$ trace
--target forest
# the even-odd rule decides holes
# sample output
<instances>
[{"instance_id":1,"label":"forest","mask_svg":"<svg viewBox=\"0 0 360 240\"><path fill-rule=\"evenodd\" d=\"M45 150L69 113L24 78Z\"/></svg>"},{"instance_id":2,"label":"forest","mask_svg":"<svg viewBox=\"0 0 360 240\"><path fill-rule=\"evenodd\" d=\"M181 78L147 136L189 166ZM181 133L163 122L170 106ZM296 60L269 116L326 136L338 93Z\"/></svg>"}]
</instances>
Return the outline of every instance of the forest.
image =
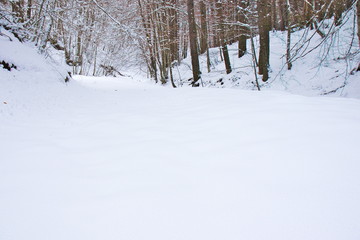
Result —
<instances>
[{"instance_id":1,"label":"forest","mask_svg":"<svg viewBox=\"0 0 360 240\"><path fill-rule=\"evenodd\" d=\"M15 34L22 41L30 41L35 43L39 51L46 53L50 47L62 52L68 66L71 66L72 74L100 76L119 74L121 67L132 65L143 65L149 77L163 84L170 83L176 88L173 77L173 68L181 63L190 52L193 76L189 80L192 86L198 86L202 74L199 67L199 55L207 55L207 71L211 72L211 62L208 49L219 48L221 59L225 65L226 74L232 73L232 64L229 55L228 45L237 44L238 59L246 53L252 54L256 82L259 88L259 81L266 82L269 77L270 40L269 33L273 31L287 31L286 61L286 67L290 70L294 61L305 56L323 44L330 42L334 45L336 41L335 37L344 25L344 20L352 13L359 16L360 1L352 0L202 0L120 0L116 1L100 0L4 0L0 1L0 25ZM302 29L314 30L323 39L316 47L308 47L308 44L315 35L311 34L292 42L292 33ZM353 60L359 54L359 49L352 49L352 43L344 58ZM360 38L359 29L360 20L353 26L353 37ZM259 34L259 49L255 47L253 38Z\"/></svg>"}]
</instances>

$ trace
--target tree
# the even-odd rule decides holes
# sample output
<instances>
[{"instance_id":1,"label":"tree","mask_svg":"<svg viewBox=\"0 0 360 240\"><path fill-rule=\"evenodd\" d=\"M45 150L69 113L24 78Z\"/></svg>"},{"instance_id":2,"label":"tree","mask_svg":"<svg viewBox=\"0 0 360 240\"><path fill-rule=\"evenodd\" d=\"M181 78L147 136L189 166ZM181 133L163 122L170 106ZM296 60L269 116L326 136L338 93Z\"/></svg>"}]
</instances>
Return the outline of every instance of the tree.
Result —
<instances>
[{"instance_id":1,"label":"tree","mask_svg":"<svg viewBox=\"0 0 360 240\"><path fill-rule=\"evenodd\" d=\"M239 58L243 56L246 53L247 49L247 40L249 33L249 29L247 25L248 24L247 17L247 13L249 4L249 0L240 0L238 7L238 12L237 17L238 15L238 20L239 24L241 24L239 28L238 49L238 56Z\"/></svg>"},{"instance_id":2,"label":"tree","mask_svg":"<svg viewBox=\"0 0 360 240\"><path fill-rule=\"evenodd\" d=\"M271 7L270 4L272 3L266 0L258 0L258 24L260 40L259 63L259 74L263 75L262 79L265 83L268 79L269 77L269 70L270 62L269 64L270 54L270 38L269 33L271 29L271 16L270 11Z\"/></svg>"},{"instance_id":3,"label":"tree","mask_svg":"<svg viewBox=\"0 0 360 240\"><path fill-rule=\"evenodd\" d=\"M12 8L12 12L19 22L23 23L25 20L25 15L23 10L24 8L24 2L19 0L11 0L10 3Z\"/></svg>"},{"instance_id":4,"label":"tree","mask_svg":"<svg viewBox=\"0 0 360 240\"><path fill-rule=\"evenodd\" d=\"M201 22L200 41L200 54L202 54L206 52L208 47L207 25L206 8L204 1L200 1L199 5L200 7Z\"/></svg>"},{"instance_id":5,"label":"tree","mask_svg":"<svg viewBox=\"0 0 360 240\"><path fill-rule=\"evenodd\" d=\"M285 0L286 6L285 14L286 18L287 32L287 45L286 58L288 69L289 70L293 69L292 68L291 57L291 23L290 18L291 10L289 0Z\"/></svg>"},{"instance_id":6,"label":"tree","mask_svg":"<svg viewBox=\"0 0 360 240\"><path fill-rule=\"evenodd\" d=\"M207 67L209 73L210 71L210 65L211 67L210 60L208 42L208 35L207 16L207 8L204 2L205 1L200 1L200 5L201 23L201 32L200 39L201 37L200 44L200 54L202 54L206 52L207 58Z\"/></svg>"},{"instance_id":7,"label":"tree","mask_svg":"<svg viewBox=\"0 0 360 240\"><path fill-rule=\"evenodd\" d=\"M357 7L356 5L357 9L357 30L358 28L357 32L359 43L359 48L360 46L360 1L358 0L357 3Z\"/></svg>"},{"instance_id":8,"label":"tree","mask_svg":"<svg viewBox=\"0 0 360 240\"><path fill-rule=\"evenodd\" d=\"M215 4L217 13L218 27L219 36L221 49L223 54L226 71L227 75L228 74L232 72L229 55L227 45L227 40L226 40L224 19L223 10L223 1L221 0L217 0Z\"/></svg>"},{"instance_id":9,"label":"tree","mask_svg":"<svg viewBox=\"0 0 360 240\"><path fill-rule=\"evenodd\" d=\"M187 9L188 17L189 35L190 47L192 66L193 78L192 85L193 87L198 86L199 86L198 80L200 79L201 75L199 61L198 57L197 40L196 24L195 20L194 7L194 1L192 0L187 0Z\"/></svg>"}]
</instances>

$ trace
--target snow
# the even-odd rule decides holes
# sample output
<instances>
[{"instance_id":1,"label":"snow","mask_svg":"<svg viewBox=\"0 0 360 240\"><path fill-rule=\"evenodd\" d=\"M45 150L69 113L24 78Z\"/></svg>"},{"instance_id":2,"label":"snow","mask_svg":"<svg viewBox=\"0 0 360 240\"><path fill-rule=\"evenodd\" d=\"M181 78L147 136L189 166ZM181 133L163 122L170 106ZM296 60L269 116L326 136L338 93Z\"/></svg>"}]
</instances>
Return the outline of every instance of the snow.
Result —
<instances>
[{"instance_id":1,"label":"snow","mask_svg":"<svg viewBox=\"0 0 360 240\"><path fill-rule=\"evenodd\" d=\"M77 76L69 86L47 82L29 85L9 79L2 79L0 91L1 100L0 111L0 239L8 240L23 239L35 240L78 239L288 239L360 239L360 167L358 146L360 131L360 100L352 99L297 96L281 92L255 92L230 89L189 88L171 89L147 84L136 78L97 78Z\"/></svg>"},{"instance_id":2,"label":"snow","mask_svg":"<svg viewBox=\"0 0 360 240\"><path fill-rule=\"evenodd\" d=\"M345 91L348 98L299 96L270 87L260 92L227 88L171 88L155 85L140 76L114 78L77 76L67 84L63 83L64 70L57 70L53 61L41 58L31 46L0 38L0 57L17 65L19 70L0 69L0 240L79 240L151 239L196 240L240 239L259 240L319 240L360 239L360 152L359 146L360 126L360 100L351 98L357 96L356 81L359 75L354 75ZM305 84L298 88L288 88L303 94L318 95L319 91L308 91L310 85ZM228 88L233 86L225 81Z\"/></svg>"},{"instance_id":3,"label":"snow","mask_svg":"<svg viewBox=\"0 0 360 240\"><path fill-rule=\"evenodd\" d=\"M327 33L331 32L329 39L322 39L314 30L302 29L291 34L291 39L292 56L297 60L293 62L293 67L291 71L287 70L285 52L286 54L286 43L287 32L274 31L270 33L270 79L265 83L261 81L261 76L258 76L262 91L282 91L309 96L317 96L322 95L339 97L360 98L360 73L356 71L354 75L350 75L351 70L358 67L360 60L359 45L353 24L355 15L351 12L344 17L344 25L337 27L330 27L333 21L329 20L325 21L323 32ZM219 48L210 49L211 72L208 74L207 65L207 59L206 54L200 55L200 64L202 75L202 85L206 87L229 88L252 90L256 90L255 80L253 69L253 59L251 53L251 42L249 38L247 42L248 53L241 58L238 58L238 44L236 43L228 46L232 71L230 75L225 74L225 65L220 56L220 52ZM188 56L179 66L175 66L173 73L176 85L182 87L189 86L188 79L192 78L191 63L191 58L189 53ZM299 58L300 54L298 54L294 57L295 50L302 45L306 46L301 49L298 53L305 53L309 52L305 57ZM259 45L259 37L254 37L256 53L258 57ZM323 42L319 48L315 47Z\"/></svg>"}]
</instances>

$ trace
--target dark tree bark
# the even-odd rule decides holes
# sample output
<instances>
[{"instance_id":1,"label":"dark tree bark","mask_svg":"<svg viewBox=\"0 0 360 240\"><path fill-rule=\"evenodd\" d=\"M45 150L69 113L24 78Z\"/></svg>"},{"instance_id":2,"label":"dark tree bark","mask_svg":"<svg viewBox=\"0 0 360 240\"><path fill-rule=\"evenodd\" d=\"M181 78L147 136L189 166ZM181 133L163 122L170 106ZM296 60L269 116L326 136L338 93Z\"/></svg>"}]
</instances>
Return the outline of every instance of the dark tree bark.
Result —
<instances>
[{"instance_id":1,"label":"dark tree bark","mask_svg":"<svg viewBox=\"0 0 360 240\"><path fill-rule=\"evenodd\" d=\"M212 2L211 0L211 8L210 10L212 22L211 35L212 33L212 43L211 47L218 47L220 46L218 32L218 26L216 25L217 21L217 19L216 4L217 0L213 0Z\"/></svg>"},{"instance_id":2,"label":"dark tree bark","mask_svg":"<svg viewBox=\"0 0 360 240\"><path fill-rule=\"evenodd\" d=\"M301 15L302 9L300 9L300 7L299 0L289 0L289 4L290 3L293 14L292 17L293 19L293 23L301 23L302 17L302 13Z\"/></svg>"},{"instance_id":3,"label":"dark tree bark","mask_svg":"<svg viewBox=\"0 0 360 240\"><path fill-rule=\"evenodd\" d=\"M23 6L23 2L19 0L15 1L10 1L12 9L12 11L14 15L17 19L19 22L23 23L25 19L24 18Z\"/></svg>"},{"instance_id":4,"label":"dark tree bark","mask_svg":"<svg viewBox=\"0 0 360 240\"><path fill-rule=\"evenodd\" d=\"M270 44L270 38L269 33L271 29L271 15L270 11L271 9L270 2L266 0L258 0L258 16L259 14L258 20L260 40L259 66L259 74L263 75L262 81L266 82L268 80L269 76L269 72Z\"/></svg>"},{"instance_id":5,"label":"dark tree bark","mask_svg":"<svg viewBox=\"0 0 360 240\"><path fill-rule=\"evenodd\" d=\"M222 46L223 50L224 60L225 63L226 73L229 74L232 72L232 68L231 67L229 54L228 49L226 44L223 44L223 48Z\"/></svg>"},{"instance_id":6,"label":"dark tree bark","mask_svg":"<svg viewBox=\"0 0 360 240\"><path fill-rule=\"evenodd\" d=\"M142 5L141 0L138 0L138 4L141 18L145 33L147 45L146 48L148 52L149 57L148 64L148 69L151 77L154 78L155 82L158 82L157 75L157 68L155 55L154 50L155 52L154 47L152 43L151 30L151 25L150 20L145 14L145 12L148 7L144 9Z\"/></svg>"},{"instance_id":7,"label":"dark tree bark","mask_svg":"<svg viewBox=\"0 0 360 240\"><path fill-rule=\"evenodd\" d=\"M310 1L304 1L304 22L306 26L307 27L311 27L309 28L313 29L312 21L313 11L313 7Z\"/></svg>"},{"instance_id":8,"label":"dark tree bark","mask_svg":"<svg viewBox=\"0 0 360 240\"><path fill-rule=\"evenodd\" d=\"M207 24L206 7L204 1L200 1L200 5L201 23L201 27L200 44L200 54L202 54L206 52L208 47L208 39Z\"/></svg>"},{"instance_id":9,"label":"dark tree bark","mask_svg":"<svg viewBox=\"0 0 360 240\"><path fill-rule=\"evenodd\" d=\"M272 29L278 30L278 24L279 26L278 22L277 15L276 0L271 0L271 13L272 25Z\"/></svg>"},{"instance_id":10,"label":"dark tree bark","mask_svg":"<svg viewBox=\"0 0 360 240\"><path fill-rule=\"evenodd\" d=\"M192 87L199 86L198 81L199 80L201 75L198 56L197 42L197 38L196 25L194 11L194 0L187 0L187 10L188 16L189 34L190 48L192 64L193 79L192 83Z\"/></svg>"},{"instance_id":11,"label":"dark tree bark","mask_svg":"<svg viewBox=\"0 0 360 240\"><path fill-rule=\"evenodd\" d=\"M240 26L239 30L238 46L238 58L243 57L247 50L247 37L249 33L249 32L248 28L244 26ZM239 9L240 7L238 14L237 13L239 23L244 25L248 23L247 19L246 18L246 10L249 5L249 0L240 0L239 5Z\"/></svg>"},{"instance_id":12,"label":"dark tree bark","mask_svg":"<svg viewBox=\"0 0 360 240\"><path fill-rule=\"evenodd\" d=\"M291 56L291 29L290 12L291 8L290 10L289 0L285 0L286 2L286 7L285 12L287 27L287 47L286 58L287 62L288 70L291 70L292 69Z\"/></svg>"},{"instance_id":13,"label":"dark tree bark","mask_svg":"<svg viewBox=\"0 0 360 240\"><path fill-rule=\"evenodd\" d=\"M31 19L32 13L31 15L32 11L32 0L28 0L27 7L27 19Z\"/></svg>"},{"instance_id":14,"label":"dark tree bark","mask_svg":"<svg viewBox=\"0 0 360 240\"><path fill-rule=\"evenodd\" d=\"M179 32L178 19L178 14L176 8L177 4L177 0L170 0L171 7L169 11L169 16L170 40L170 46L171 62L178 60L179 56L179 45L178 36Z\"/></svg>"},{"instance_id":15,"label":"dark tree bark","mask_svg":"<svg viewBox=\"0 0 360 240\"><path fill-rule=\"evenodd\" d=\"M358 32L357 33L359 41L359 48L360 46L360 0L358 0L357 5L357 24L358 30L357 30Z\"/></svg>"},{"instance_id":16,"label":"dark tree bark","mask_svg":"<svg viewBox=\"0 0 360 240\"><path fill-rule=\"evenodd\" d=\"M225 65L227 75L228 74L232 72L228 50L225 37L224 21L223 8L222 10L223 5L221 1L222 0L220 0L216 2L215 6L216 6L219 30L219 34L220 42L223 54Z\"/></svg>"},{"instance_id":17,"label":"dark tree bark","mask_svg":"<svg viewBox=\"0 0 360 240\"><path fill-rule=\"evenodd\" d=\"M287 0L279 0L278 9L279 7L279 30L281 31L285 31L286 29L287 21L286 23L287 19L286 14L286 10L285 1Z\"/></svg>"},{"instance_id":18,"label":"dark tree bark","mask_svg":"<svg viewBox=\"0 0 360 240\"><path fill-rule=\"evenodd\" d=\"M334 15L335 25L338 26L342 24L342 14L345 10L347 5L345 0L338 0L334 2Z\"/></svg>"},{"instance_id":19,"label":"dark tree bark","mask_svg":"<svg viewBox=\"0 0 360 240\"><path fill-rule=\"evenodd\" d=\"M207 15L207 8L203 0L200 3L201 25L201 33L200 50L200 54L202 54L206 52L207 58L207 67L209 73L210 71L210 60L208 42L208 34Z\"/></svg>"}]
</instances>

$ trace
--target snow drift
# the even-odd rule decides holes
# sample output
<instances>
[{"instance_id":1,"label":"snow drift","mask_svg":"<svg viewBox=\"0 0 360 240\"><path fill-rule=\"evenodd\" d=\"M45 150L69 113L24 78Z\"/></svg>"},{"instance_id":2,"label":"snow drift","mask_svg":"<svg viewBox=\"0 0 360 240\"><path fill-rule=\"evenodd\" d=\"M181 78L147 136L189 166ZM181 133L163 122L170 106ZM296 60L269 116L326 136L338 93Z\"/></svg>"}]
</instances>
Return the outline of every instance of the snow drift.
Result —
<instances>
[{"instance_id":1,"label":"snow drift","mask_svg":"<svg viewBox=\"0 0 360 240\"><path fill-rule=\"evenodd\" d=\"M54 81L62 82L70 80L69 77L67 68L59 53L52 51L52 55L45 53L40 55L32 43L22 43L12 34L2 28L0 39L1 52L0 53L0 62L5 62L0 67L0 78L2 81L6 81L10 79L13 81L19 81L31 83L38 83L41 81L55 82ZM12 68L10 69L6 69L4 64L9 64Z\"/></svg>"}]
</instances>

